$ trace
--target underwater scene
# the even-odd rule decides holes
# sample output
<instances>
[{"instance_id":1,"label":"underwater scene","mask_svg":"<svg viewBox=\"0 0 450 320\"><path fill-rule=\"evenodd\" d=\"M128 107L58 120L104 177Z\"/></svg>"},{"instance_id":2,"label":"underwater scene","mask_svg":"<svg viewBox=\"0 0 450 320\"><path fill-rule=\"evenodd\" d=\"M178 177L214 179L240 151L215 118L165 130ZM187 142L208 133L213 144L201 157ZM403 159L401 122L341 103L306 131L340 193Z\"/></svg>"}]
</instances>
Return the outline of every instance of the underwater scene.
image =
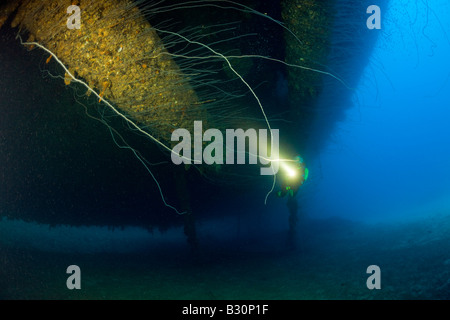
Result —
<instances>
[{"instance_id":1,"label":"underwater scene","mask_svg":"<svg viewBox=\"0 0 450 320\"><path fill-rule=\"evenodd\" d=\"M149 1L145 0L7 0L0 3L0 300L99 300L129 299L187 301L174 314L215 317L219 314L264 315L272 300L450 300L450 2L446 0L234 0ZM235 304L231 311L202 307L194 301L261 300L270 302L253 307Z\"/></svg>"}]
</instances>

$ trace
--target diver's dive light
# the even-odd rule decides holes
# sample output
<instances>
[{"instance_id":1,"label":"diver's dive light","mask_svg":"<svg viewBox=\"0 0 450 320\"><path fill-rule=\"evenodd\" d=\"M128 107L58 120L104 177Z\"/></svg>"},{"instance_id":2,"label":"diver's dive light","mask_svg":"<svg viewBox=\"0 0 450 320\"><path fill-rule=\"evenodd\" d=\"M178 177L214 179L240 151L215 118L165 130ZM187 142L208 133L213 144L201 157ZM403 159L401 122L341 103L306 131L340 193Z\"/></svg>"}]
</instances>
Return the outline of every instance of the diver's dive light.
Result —
<instances>
[{"instance_id":1,"label":"diver's dive light","mask_svg":"<svg viewBox=\"0 0 450 320\"><path fill-rule=\"evenodd\" d=\"M293 179L299 176L299 170L290 162L280 162L280 166L283 170L286 175L289 179Z\"/></svg>"},{"instance_id":2,"label":"diver's dive light","mask_svg":"<svg viewBox=\"0 0 450 320\"><path fill-rule=\"evenodd\" d=\"M303 163L303 159L299 156L295 156L294 160L284 160L280 161L280 166L285 175L285 177L289 180L299 179L304 176L304 180L306 180L308 175L308 169L301 165Z\"/></svg>"}]
</instances>

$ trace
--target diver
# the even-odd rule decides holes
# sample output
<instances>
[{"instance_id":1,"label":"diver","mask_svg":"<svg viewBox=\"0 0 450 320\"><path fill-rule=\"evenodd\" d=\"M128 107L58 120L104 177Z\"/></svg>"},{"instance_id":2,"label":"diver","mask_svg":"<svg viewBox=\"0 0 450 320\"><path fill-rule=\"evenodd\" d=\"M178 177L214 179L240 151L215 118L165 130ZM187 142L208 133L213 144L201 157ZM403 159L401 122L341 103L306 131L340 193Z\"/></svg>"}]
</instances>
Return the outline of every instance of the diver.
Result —
<instances>
[{"instance_id":1,"label":"diver","mask_svg":"<svg viewBox=\"0 0 450 320\"><path fill-rule=\"evenodd\" d=\"M285 168L286 174L282 179L281 188L277 193L277 197L283 197L287 195L291 198L294 198L298 192L299 189L308 178L309 171L306 167L303 158L300 156L296 156L293 162L289 162L290 166Z\"/></svg>"},{"instance_id":2,"label":"diver","mask_svg":"<svg viewBox=\"0 0 450 320\"><path fill-rule=\"evenodd\" d=\"M300 156L296 156L292 162L287 162L283 167L286 175L282 177L281 188L277 193L278 198L288 195L287 204L289 212L289 229L288 233L287 244L290 249L295 249L295 237L298 218L298 203L296 197L299 189L308 178L309 171L306 167L303 158Z\"/></svg>"}]
</instances>

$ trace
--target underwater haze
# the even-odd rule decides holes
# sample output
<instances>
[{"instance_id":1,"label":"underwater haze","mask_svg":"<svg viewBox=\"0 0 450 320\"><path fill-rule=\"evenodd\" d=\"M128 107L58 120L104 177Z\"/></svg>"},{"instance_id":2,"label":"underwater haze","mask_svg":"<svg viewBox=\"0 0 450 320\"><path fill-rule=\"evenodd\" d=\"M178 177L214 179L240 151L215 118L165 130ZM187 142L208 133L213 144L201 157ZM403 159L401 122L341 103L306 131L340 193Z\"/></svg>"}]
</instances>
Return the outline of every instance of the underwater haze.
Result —
<instances>
[{"instance_id":1,"label":"underwater haze","mask_svg":"<svg viewBox=\"0 0 450 320\"><path fill-rule=\"evenodd\" d=\"M324 76L309 127L295 127L287 145L302 155L310 175L294 197L277 197L281 178L265 205L264 198L272 183L270 179L245 184L242 179L235 183L210 182L194 170L174 169L159 148L146 140L94 99L84 100L84 91L63 85L64 73L40 50L26 51L13 36L0 33L0 40L9 47L0 47L0 129L0 202L0 299L95 299L212 300L409 299L450 300L450 2L446 0L381 0L381 29L367 30L365 9L352 16L355 21L339 20L336 25L355 24L360 16L362 32L372 37L366 43L355 35L343 40L340 33L335 33L326 69L337 77ZM283 64L276 67L255 63L239 66L243 72L250 70L244 77L261 97L270 117L277 119L287 115L280 126L289 123L289 78ZM259 30L268 37L266 42L258 38L256 45L245 37L232 40L246 42L258 53L283 57L284 49L266 49L283 41L271 20ZM281 20L280 1L249 1L256 8L257 3ZM170 203L192 205L192 215L178 215L164 205L161 195ZM125 142L142 147L142 159L125 147ZM145 155L162 167L149 165L152 175L142 166ZM353 0L335 0L336 7L354 7ZM74 275L66 269L75 264L81 271L81 280ZM192 29L196 39L207 39L203 25L200 31ZM239 32L252 33L250 18ZM182 308L166 311L182 318ZM310 4L316 2L295 0L281 3ZM210 41L220 45L226 40L213 37ZM247 119L261 111L256 106ZM340 43L352 43L347 39L359 39L347 47ZM365 8L377 2L362 1ZM193 18L180 15L184 22ZM81 288L69 286L81 282ZM275 129L281 122L272 121Z\"/></svg>"},{"instance_id":2,"label":"underwater haze","mask_svg":"<svg viewBox=\"0 0 450 320\"><path fill-rule=\"evenodd\" d=\"M343 218L362 221L384 221L425 217L432 213L446 213L450 208L450 124L450 4L446 1L390 1L388 8L384 13L382 27L378 41L357 87L352 94L352 107L346 111L346 120L337 124L327 147L320 151L320 166L313 166L312 175L319 175L317 183L308 190L305 205L314 217L329 217L335 215ZM327 105L323 108L334 108L339 106ZM328 103L333 100L323 99Z\"/></svg>"}]
</instances>

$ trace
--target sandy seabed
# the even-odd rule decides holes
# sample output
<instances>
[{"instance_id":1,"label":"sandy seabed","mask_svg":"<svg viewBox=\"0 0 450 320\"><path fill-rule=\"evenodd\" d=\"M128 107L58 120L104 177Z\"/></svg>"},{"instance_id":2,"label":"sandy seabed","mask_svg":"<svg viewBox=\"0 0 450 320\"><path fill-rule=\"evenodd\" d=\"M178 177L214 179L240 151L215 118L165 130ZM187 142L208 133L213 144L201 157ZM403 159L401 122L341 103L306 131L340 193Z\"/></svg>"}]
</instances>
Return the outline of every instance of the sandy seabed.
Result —
<instances>
[{"instance_id":1,"label":"sandy seabed","mask_svg":"<svg viewBox=\"0 0 450 320\"><path fill-rule=\"evenodd\" d=\"M67 253L49 252L0 243L0 299L204 299L208 300L243 299L295 300L300 299L450 299L450 215L440 215L432 218L392 224L380 223L370 225L338 219L312 220L305 223L300 227L296 250L289 250L284 246L285 234L261 239L232 242L209 241L200 246L198 255L190 254L185 244L173 243L158 249L129 253ZM68 290L66 286L66 267L74 263L81 268L81 290ZM381 290L369 290L366 285L367 269L371 265L378 265L381 271Z\"/></svg>"}]
</instances>

